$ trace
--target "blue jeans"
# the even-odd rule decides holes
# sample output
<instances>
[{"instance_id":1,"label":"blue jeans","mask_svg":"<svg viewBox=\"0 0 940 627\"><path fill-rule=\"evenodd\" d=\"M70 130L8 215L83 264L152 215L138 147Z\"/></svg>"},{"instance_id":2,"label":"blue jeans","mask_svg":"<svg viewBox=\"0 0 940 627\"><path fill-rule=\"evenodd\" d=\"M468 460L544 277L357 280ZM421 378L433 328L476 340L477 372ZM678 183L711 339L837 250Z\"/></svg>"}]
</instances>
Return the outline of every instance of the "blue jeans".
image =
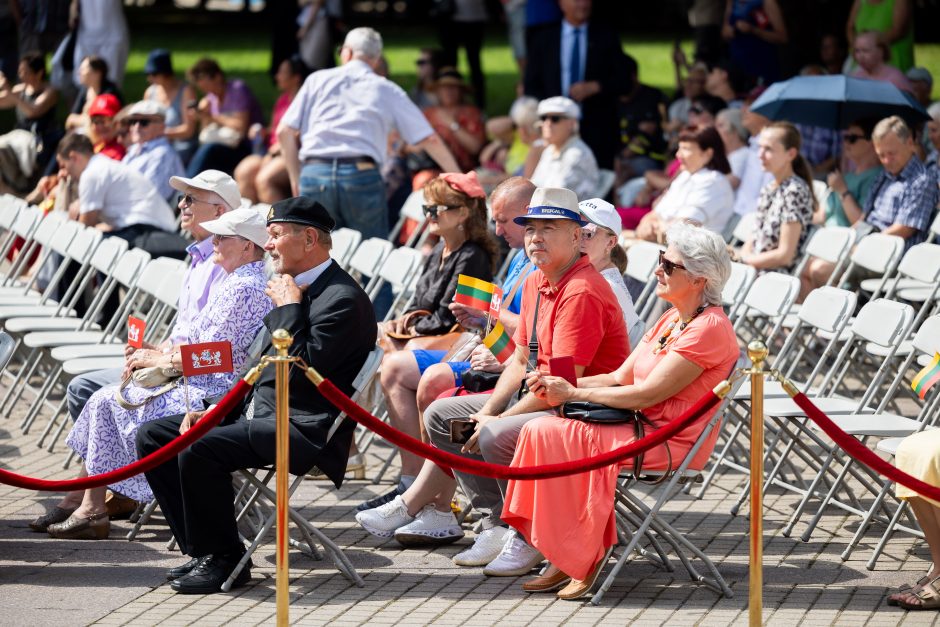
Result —
<instances>
[{"instance_id":1,"label":"blue jeans","mask_svg":"<svg viewBox=\"0 0 940 627\"><path fill-rule=\"evenodd\" d=\"M342 164L334 162L325 164L313 163L307 164L302 167L300 178L300 194L320 202L330 213L336 222L337 228L346 227L360 231L364 240L370 237L387 238L389 230L385 186L378 168L374 166L367 169L359 169L361 164Z\"/></svg>"}]
</instances>

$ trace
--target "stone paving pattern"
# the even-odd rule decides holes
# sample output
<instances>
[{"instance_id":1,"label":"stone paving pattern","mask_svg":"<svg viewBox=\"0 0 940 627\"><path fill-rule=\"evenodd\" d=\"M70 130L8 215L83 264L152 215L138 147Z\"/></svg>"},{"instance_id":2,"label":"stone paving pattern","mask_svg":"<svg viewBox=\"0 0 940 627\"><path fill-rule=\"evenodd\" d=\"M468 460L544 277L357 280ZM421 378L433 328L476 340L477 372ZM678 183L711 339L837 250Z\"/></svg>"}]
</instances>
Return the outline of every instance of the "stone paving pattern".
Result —
<instances>
[{"instance_id":1,"label":"stone paving pattern","mask_svg":"<svg viewBox=\"0 0 940 627\"><path fill-rule=\"evenodd\" d=\"M735 518L728 511L745 482L742 474L724 472L700 501L682 494L667 505L668 519L714 560L735 594L728 600L691 581L680 565L670 575L638 556L627 564L600 606L559 600L552 595L528 595L519 588L524 579L483 577L481 568L456 567L449 559L471 541L472 531L458 544L434 550L404 550L393 541L377 541L356 525L353 510L360 501L390 489L389 480L377 486L368 481L347 481L339 491L326 481L305 481L291 501L344 549L366 582L363 589L350 584L327 560L318 562L296 551L291 551L291 623L299 625L466 625L671 625L747 625L748 567L747 509ZM0 625L272 625L275 618L273 538L255 553L251 584L228 593L202 597L177 595L167 586L163 571L184 561L179 553L165 550L171 534L158 515L132 543L123 539L131 525L125 521L113 522L109 541L61 541L30 531L26 523L56 502L57 496L0 486ZM846 563L839 556L857 528L858 518L831 509L809 543L800 542L801 523L791 539L779 534L798 498L775 489L766 496L764 621L770 625L802 625L889 626L937 623L937 612L906 612L884 605L885 595L900 584L916 580L930 565L926 544L903 533L896 534L873 572L864 567L881 530L872 531ZM76 468L62 469L67 450L61 443L53 454L35 446L46 417L40 418L34 432L23 436L17 426L29 403L21 401L11 417L0 420L0 468L40 478L69 478ZM376 444L368 453L368 476L374 475L388 449Z\"/></svg>"}]
</instances>

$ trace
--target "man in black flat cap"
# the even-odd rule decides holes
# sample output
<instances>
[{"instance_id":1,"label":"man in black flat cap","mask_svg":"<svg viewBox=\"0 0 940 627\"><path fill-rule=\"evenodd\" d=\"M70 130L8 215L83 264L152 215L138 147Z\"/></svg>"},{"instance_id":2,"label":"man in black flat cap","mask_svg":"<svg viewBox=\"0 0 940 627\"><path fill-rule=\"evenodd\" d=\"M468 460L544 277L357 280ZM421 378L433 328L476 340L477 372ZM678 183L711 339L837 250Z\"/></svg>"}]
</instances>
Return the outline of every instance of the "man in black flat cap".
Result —
<instances>
[{"instance_id":1,"label":"man in black flat cap","mask_svg":"<svg viewBox=\"0 0 940 627\"><path fill-rule=\"evenodd\" d=\"M376 322L371 302L358 283L330 259L330 232L336 224L320 203L300 196L273 204L267 219L269 239L265 247L272 259L275 272L266 291L276 306L264 319L264 326L256 342L267 347L265 354L274 354L270 333L285 328L294 338L289 354L299 356L347 393L375 343ZM235 410L220 424L174 459L145 474L183 553L193 559L167 573L172 588L179 593L200 594L218 592L245 552L236 527L231 473L235 470L269 465L275 462L275 368L267 367L242 406ZM290 472L299 476L317 465L339 488L344 475L354 424L346 419L329 441L327 435L339 411L325 400L299 369L292 368L289 381L290 399ZM193 425L206 412L194 412L141 425L136 446L141 457L153 452ZM250 561L233 584L239 586L250 580Z\"/></svg>"}]
</instances>

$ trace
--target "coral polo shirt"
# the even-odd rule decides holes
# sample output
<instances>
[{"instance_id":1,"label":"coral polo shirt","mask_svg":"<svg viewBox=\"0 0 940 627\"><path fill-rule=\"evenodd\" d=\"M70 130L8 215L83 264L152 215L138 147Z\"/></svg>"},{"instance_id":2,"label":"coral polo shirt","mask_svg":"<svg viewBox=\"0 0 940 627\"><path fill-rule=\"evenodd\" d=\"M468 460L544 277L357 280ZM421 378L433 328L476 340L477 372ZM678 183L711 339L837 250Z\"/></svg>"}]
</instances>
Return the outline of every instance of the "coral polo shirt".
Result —
<instances>
[{"instance_id":1,"label":"coral polo shirt","mask_svg":"<svg viewBox=\"0 0 940 627\"><path fill-rule=\"evenodd\" d=\"M583 377L613 372L625 361L630 351L628 338L621 308L609 284L591 264L586 255L582 255L553 288L541 270L536 270L529 275L523 288L522 303L519 324L513 339L518 346L528 346L537 293L541 293L537 324L537 335L539 346L537 365L540 371L549 373L548 362L552 357L572 356L576 365L585 367Z\"/></svg>"}]
</instances>

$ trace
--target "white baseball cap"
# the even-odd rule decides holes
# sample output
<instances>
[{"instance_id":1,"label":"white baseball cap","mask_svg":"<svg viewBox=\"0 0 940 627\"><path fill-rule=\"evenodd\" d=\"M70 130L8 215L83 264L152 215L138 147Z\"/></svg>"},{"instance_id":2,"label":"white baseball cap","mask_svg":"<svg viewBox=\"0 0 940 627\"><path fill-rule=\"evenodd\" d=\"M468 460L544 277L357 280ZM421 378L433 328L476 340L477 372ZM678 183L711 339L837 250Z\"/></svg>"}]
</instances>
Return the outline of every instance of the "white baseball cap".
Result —
<instances>
[{"instance_id":1,"label":"white baseball cap","mask_svg":"<svg viewBox=\"0 0 940 627\"><path fill-rule=\"evenodd\" d=\"M234 179L227 174L218 170L209 169L199 173L196 177L190 178L175 176L171 177L169 182L172 188L185 192L190 188L198 189L215 193L220 196L230 209L235 209L241 206L241 198L238 186Z\"/></svg>"},{"instance_id":2,"label":"white baseball cap","mask_svg":"<svg viewBox=\"0 0 940 627\"><path fill-rule=\"evenodd\" d=\"M580 202L578 205L579 210L586 220L598 226L608 229L618 236L619 236L622 230L622 223L621 218L612 204L599 198L593 198Z\"/></svg>"},{"instance_id":3,"label":"white baseball cap","mask_svg":"<svg viewBox=\"0 0 940 627\"><path fill-rule=\"evenodd\" d=\"M201 223L201 227L210 233L218 235L234 235L242 237L264 248L269 237L266 227L266 217L259 210L250 207L236 209L222 214L219 218Z\"/></svg>"},{"instance_id":4,"label":"white baseball cap","mask_svg":"<svg viewBox=\"0 0 940 627\"><path fill-rule=\"evenodd\" d=\"M128 111L127 117L159 117L165 120L167 108L159 102L152 100L142 100L133 104Z\"/></svg>"},{"instance_id":5,"label":"white baseball cap","mask_svg":"<svg viewBox=\"0 0 940 627\"><path fill-rule=\"evenodd\" d=\"M555 96L540 101L537 108L537 115L540 117L548 115L560 115L572 119L579 120L581 116L580 110L577 104L569 98L562 96Z\"/></svg>"}]
</instances>

